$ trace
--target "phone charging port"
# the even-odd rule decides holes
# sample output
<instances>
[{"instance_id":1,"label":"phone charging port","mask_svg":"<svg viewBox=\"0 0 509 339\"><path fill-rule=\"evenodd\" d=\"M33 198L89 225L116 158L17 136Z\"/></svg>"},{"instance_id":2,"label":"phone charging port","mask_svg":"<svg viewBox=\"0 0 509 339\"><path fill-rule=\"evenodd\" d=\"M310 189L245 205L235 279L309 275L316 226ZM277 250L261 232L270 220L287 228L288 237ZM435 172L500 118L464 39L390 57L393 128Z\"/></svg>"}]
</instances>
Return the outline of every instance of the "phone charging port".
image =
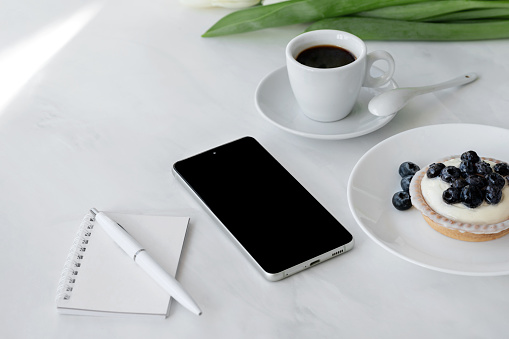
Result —
<instances>
[{"instance_id":1,"label":"phone charging port","mask_svg":"<svg viewBox=\"0 0 509 339\"><path fill-rule=\"evenodd\" d=\"M311 261L310 266L312 266L317 264L321 261L319 260L317 260L312 262Z\"/></svg>"}]
</instances>

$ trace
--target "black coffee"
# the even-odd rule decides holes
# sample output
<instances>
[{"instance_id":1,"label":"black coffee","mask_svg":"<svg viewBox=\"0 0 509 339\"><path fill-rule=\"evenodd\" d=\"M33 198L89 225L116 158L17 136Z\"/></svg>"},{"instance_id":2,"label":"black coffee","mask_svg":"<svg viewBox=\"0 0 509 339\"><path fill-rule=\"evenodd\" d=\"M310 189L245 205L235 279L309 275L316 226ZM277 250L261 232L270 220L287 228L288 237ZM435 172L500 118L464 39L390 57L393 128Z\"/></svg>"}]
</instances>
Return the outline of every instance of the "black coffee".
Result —
<instances>
[{"instance_id":1,"label":"black coffee","mask_svg":"<svg viewBox=\"0 0 509 339\"><path fill-rule=\"evenodd\" d=\"M331 68L340 67L348 64L356 60L352 53L347 50L337 46L329 45L320 45L311 47L299 53L296 60L302 64L310 67L319 68Z\"/></svg>"}]
</instances>

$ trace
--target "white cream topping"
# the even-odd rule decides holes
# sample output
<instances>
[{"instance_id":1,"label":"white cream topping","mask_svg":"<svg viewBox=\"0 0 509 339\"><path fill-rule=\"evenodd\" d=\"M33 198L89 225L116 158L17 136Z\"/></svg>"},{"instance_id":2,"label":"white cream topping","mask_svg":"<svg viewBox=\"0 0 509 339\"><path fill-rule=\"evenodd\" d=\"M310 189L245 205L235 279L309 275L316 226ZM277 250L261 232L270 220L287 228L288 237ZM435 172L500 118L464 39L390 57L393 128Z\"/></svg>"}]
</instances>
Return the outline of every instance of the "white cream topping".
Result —
<instances>
[{"instance_id":1,"label":"white cream topping","mask_svg":"<svg viewBox=\"0 0 509 339\"><path fill-rule=\"evenodd\" d=\"M430 207L436 212L452 220L465 223L478 224L492 224L504 221L509 219L509 185L506 183L502 191L502 199L498 204L494 205L487 204L484 200L481 206L474 208L470 208L460 203L450 205L444 202L442 198L442 193L451 186L439 177L429 179L425 174L420 184L423 196ZM454 166L458 167L462 160L457 158L443 162L447 166ZM496 163L486 161L493 167Z\"/></svg>"}]
</instances>

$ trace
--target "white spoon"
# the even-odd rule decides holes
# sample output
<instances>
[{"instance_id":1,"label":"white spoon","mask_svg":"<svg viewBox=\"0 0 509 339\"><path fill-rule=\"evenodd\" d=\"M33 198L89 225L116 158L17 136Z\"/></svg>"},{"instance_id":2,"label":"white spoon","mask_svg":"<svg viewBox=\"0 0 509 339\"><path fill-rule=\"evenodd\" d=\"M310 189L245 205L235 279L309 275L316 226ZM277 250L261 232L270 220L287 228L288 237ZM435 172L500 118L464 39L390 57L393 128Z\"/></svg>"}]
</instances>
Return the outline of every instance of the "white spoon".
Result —
<instances>
[{"instance_id":1,"label":"white spoon","mask_svg":"<svg viewBox=\"0 0 509 339\"><path fill-rule=\"evenodd\" d=\"M368 108L371 113L378 116L388 116L396 113L407 104L407 102L415 96L432 92L469 83L477 79L478 77L476 73L469 73L448 81L434 85L419 87L397 88L383 93L373 98L368 104Z\"/></svg>"}]
</instances>

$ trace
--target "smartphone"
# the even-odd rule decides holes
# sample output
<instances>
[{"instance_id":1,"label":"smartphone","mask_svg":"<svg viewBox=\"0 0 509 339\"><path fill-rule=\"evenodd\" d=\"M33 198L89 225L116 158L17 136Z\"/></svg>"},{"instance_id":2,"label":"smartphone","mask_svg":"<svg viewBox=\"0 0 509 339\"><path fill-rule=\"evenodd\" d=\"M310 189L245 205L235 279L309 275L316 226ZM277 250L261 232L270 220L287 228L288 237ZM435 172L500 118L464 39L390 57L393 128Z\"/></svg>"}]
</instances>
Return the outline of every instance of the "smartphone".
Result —
<instances>
[{"instance_id":1,"label":"smartphone","mask_svg":"<svg viewBox=\"0 0 509 339\"><path fill-rule=\"evenodd\" d=\"M252 137L244 137L177 162L173 166L174 175L202 205L219 224L240 250L265 278L271 281L277 281L349 251L354 245L353 237L332 214L327 211L263 146Z\"/></svg>"}]
</instances>

